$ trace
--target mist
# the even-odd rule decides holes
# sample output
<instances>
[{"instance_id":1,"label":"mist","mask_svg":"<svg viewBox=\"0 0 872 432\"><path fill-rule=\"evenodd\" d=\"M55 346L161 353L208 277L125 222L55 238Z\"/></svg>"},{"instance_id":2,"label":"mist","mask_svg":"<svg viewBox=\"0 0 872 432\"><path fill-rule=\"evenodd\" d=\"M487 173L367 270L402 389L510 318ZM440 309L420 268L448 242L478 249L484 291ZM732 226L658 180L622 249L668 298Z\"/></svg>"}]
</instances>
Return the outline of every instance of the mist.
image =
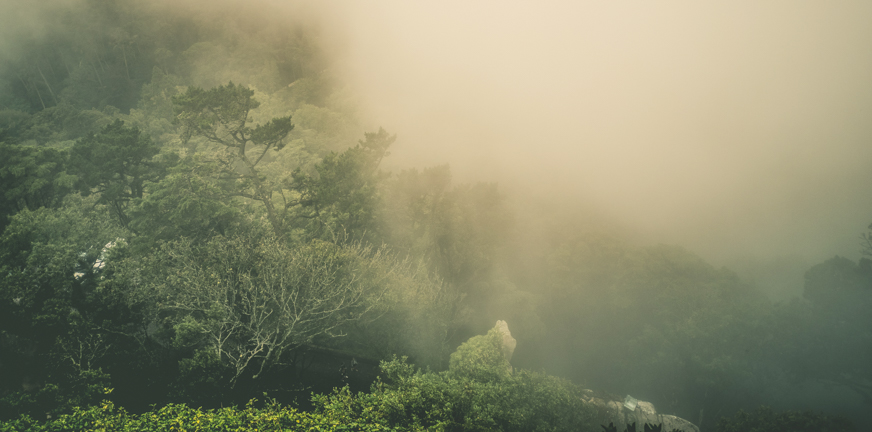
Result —
<instances>
[{"instance_id":1,"label":"mist","mask_svg":"<svg viewBox=\"0 0 872 432\"><path fill-rule=\"evenodd\" d=\"M857 234L867 226L872 207L867 185L872 184L872 121L872 31L867 24L872 16L872 6L859 1L824 4L812 2L733 2L729 5L692 5L681 3L589 5L556 1L541 5L495 2L421 4L398 1L352 2L268 2L284 14L264 17L254 8L227 1L206 10L198 2L151 2L153 8L181 15L196 13L203 21L229 10L274 25L285 23L318 32L317 41L328 55L329 73L348 87L367 131L382 126L399 137L385 166L394 169L450 164L456 180L496 182L519 204L548 201L621 226L649 243L681 244L717 264L726 265L749 259L777 260L791 257L813 263L836 254L856 259L859 255ZM13 2L4 6L2 58L22 56L22 48L13 42L25 37L38 40L53 28L47 24L78 8L75 0L61 0L32 7ZM246 75L219 73L204 83L210 85Z\"/></svg>"},{"instance_id":2,"label":"mist","mask_svg":"<svg viewBox=\"0 0 872 432\"><path fill-rule=\"evenodd\" d=\"M522 394L565 395L577 405L558 415L544 398L520 402L546 408L544 418L574 421L596 403L638 398L707 430L737 411L766 404L778 410L812 409L862 422L872 400L869 370L872 296L872 117L872 5L857 1L829 4L787 1L700 5L675 2L598 4L497 2L310 1L162 0L135 3L100 0L55 0L33 4L17 1L0 3L0 334L0 400L0 423L24 414L50 417L100 403L105 388L117 388L111 401L138 414L170 401L205 407L241 406L261 394L311 410L337 387L370 394L373 413L396 382L371 386L376 378L400 369L444 393L451 408L425 408L455 423L471 405L448 394L472 382L520 387ZM506 322L516 346L470 369ZM515 412L502 393L487 390L481 405L500 415ZM515 380L541 370L541 392ZM426 429L414 415L390 426ZM602 417L589 429L566 424L566 430L596 430L615 419Z\"/></svg>"},{"instance_id":3,"label":"mist","mask_svg":"<svg viewBox=\"0 0 872 432\"><path fill-rule=\"evenodd\" d=\"M787 256L813 261L836 255L858 258L857 234L866 227L872 208L868 187L872 182L872 80L872 6L865 2L732 2L728 5L699 5L680 2L588 4L561 1L535 5L516 2L442 2L438 4L380 1L331 3L327 15L336 34L337 70L359 96L370 123L383 126L400 137L388 162L397 167L449 164L459 181L495 181L512 194L584 207L635 232L648 241L684 245L715 263L727 264L743 258L772 259Z\"/></svg>"}]
</instances>

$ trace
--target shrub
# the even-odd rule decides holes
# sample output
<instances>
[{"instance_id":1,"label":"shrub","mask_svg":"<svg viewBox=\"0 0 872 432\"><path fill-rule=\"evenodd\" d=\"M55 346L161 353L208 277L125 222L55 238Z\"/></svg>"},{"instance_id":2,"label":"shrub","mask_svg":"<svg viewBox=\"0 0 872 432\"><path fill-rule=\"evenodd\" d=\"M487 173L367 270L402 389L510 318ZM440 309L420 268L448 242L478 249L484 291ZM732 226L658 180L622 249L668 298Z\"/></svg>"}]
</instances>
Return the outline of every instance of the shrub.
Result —
<instances>
[{"instance_id":1,"label":"shrub","mask_svg":"<svg viewBox=\"0 0 872 432\"><path fill-rule=\"evenodd\" d=\"M105 401L100 405L85 409L77 409L72 413L44 423L38 422L27 416L22 417L18 420L0 424L0 432L29 430L38 432L83 431L232 431L320 431L328 432L339 431L378 432L387 430L379 424L343 423L329 415L322 415L297 411L293 408L281 406L273 402L260 409L254 407L255 402L253 399L245 408L224 408L213 410L206 410L191 408L183 404L173 404L138 415L131 415L122 408L115 407L111 402Z\"/></svg>"},{"instance_id":2,"label":"shrub","mask_svg":"<svg viewBox=\"0 0 872 432\"><path fill-rule=\"evenodd\" d=\"M370 393L351 394L347 388L334 391L331 395L315 396L316 413L348 423L378 424L399 430L460 431L599 431L592 408L582 402L579 388L565 380L543 374L522 370L513 374L501 353L498 332L491 331L488 335L475 337L463 345L451 356L450 369L444 372L422 372L406 362L405 358L382 362L381 367L384 378L375 382Z\"/></svg>"}]
</instances>

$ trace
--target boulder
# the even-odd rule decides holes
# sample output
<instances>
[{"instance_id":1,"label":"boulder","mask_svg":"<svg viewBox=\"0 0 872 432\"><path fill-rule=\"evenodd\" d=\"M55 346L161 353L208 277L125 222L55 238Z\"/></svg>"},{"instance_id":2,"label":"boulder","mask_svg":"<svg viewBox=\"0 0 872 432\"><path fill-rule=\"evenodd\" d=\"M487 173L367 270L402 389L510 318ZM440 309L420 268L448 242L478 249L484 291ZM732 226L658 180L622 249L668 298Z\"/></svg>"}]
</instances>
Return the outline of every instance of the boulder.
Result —
<instances>
[{"instance_id":1,"label":"boulder","mask_svg":"<svg viewBox=\"0 0 872 432\"><path fill-rule=\"evenodd\" d=\"M622 432L627 425L635 423L637 431L642 431L645 423L653 425L662 425L662 432L670 432L674 430L685 432L699 432L699 428L691 422L676 416L665 414L659 414L650 402L640 401L628 396L622 400L618 397L604 394L597 394L592 390L584 389L582 400L597 408L597 420L600 424L607 425L612 422Z\"/></svg>"}]
</instances>

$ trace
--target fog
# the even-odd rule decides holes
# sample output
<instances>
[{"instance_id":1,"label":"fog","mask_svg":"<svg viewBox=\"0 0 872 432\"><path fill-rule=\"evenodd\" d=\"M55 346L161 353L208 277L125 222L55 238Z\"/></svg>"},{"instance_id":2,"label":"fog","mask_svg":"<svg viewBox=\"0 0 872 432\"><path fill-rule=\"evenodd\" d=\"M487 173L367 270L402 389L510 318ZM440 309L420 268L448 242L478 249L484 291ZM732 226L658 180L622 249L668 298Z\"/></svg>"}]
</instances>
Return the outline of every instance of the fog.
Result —
<instances>
[{"instance_id":1,"label":"fog","mask_svg":"<svg viewBox=\"0 0 872 432\"><path fill-rule=\"evenodd\" d=\"M836 255L858 257L857 234L865 228L872 213L869 186L872 182L872 79L872 6L866 2L732 2L720 6L680 2L585 4L561 1L535 5L519 2L376 2L331 2L324 39L335 45L339 72L361 100L370 124L381 125L400 136L389 162L398 168L449 163L458 180L497 181L506 192L592 208L603 218L619 222L649 241L684 245L717 264L729 264L744 256L767 259L788 256L813 261Z\"/></svg>"},{"instance_id":2,"label":"fog","mask_svg":"<svg viewBox=\"0 0 872 432\"><path fill-rule=\"evenodd\" d=\"M546 202L572 207L620 225L644 241L684 245L717 265L733 265L746 259L819 261L837 254L855 259L859 256L857 235L867 227L872 210L868 187L872 182L872 79L872 6L865 2L732 2L728 5L698 5L679 2L592 4L561 2L533 5L520 2L380 2L270 2L286 14L270 18L318 28L321 45L332 54L330 74L338 77L356 98L368 131L382 126L399 137L385 166L391 170L449 164L456 180L498 182L520 207ZM65 0L24 7L22 1L3 4L3 58L25 54L13 40L45 34L47 24L77 9L77 1ZM207 17L216 11L193 2L173 2L173 8ZM228 7L257 16L258 7L224 1L217 11Z\"/></svg>"}]
</instances>

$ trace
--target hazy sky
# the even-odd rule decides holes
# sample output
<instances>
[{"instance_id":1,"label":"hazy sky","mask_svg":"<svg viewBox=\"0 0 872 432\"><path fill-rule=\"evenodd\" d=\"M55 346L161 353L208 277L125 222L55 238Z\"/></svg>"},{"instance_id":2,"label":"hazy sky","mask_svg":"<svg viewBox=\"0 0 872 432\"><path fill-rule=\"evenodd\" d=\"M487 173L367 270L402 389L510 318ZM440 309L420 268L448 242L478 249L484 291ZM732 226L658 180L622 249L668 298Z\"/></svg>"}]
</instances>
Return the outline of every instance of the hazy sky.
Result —
<instances>
[{"instance_id":1,"label":"hazy sky","mask_svg":"<svg viewBox=\"0 0 872 432\"><path fill-rule=\"evenodd\" d=\"M353 0L293 1L263 0L282 7L289 20L323 20L322 41L336 50L336 70L360 98L370 129L382 126L399 137L387 162L392 169L450 164L458 181L496 181L516 196L533 196L596 208L602 215L648 236L649 240L681 244L719 263L744 253L759 256L799 255L814 262L838 254L858 258L858 236L872 220L872 1L732 1L717 5L696 2L642 1L577 2ZM49 17L75 11L77 0L0 2L0 53L12 52L10 35L40 34ZM217 4L174 0L192 10L207 12ZM222 0L240 10L260 11L262 4Z\"/></svg>"},{"instance_id":2,"label":"hazy sky","mask_svg":"<svg viewBox=\"0 0 872 432\"><path fill-rule=\"evenodd\" d=\"M498 181L505 189L530 194L552 193L556 199L593 204L610 217L650 235L651 240L681 244L718 262L745 253L761 256L798 254L814 260L840 254L858 258L858 236L872 219L872 1L732 1L722 5L658 1L580 2L456 1L399 1L331 2L326 35L341 46L339 68L366 108L371 122L399 135L391 160L394 168L450 163L458 180Z\"/></svg>"}]
</instances>

